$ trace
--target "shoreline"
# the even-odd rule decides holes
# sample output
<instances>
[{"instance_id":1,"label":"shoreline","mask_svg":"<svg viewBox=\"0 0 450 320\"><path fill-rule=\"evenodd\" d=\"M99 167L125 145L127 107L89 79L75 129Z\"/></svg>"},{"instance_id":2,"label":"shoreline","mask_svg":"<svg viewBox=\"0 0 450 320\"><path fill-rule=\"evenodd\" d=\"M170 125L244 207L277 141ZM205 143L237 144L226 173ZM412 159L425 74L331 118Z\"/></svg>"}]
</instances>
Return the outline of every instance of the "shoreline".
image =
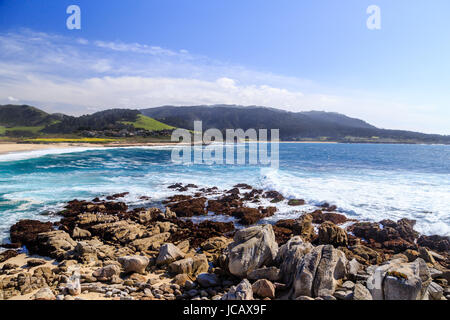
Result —
<instances>
[{"instance_id":1,"label":"shoreline","mask_svg":"<svg viewBox=\"0 0 450 320\"><path fill-rule=\"evenodd\" d=\"M178 183L167 187L178 192L162 202L162 208L148 207L132 209L123 201L126 192L86 201L73 200L67 203L65 209L57 214L60 220L53 223L22 219L10 228L11 243L5 247L7 251L0 253L0 299L51 300L259 300L448 300L450 276L450 238L441 236L424 236L414 230L415 221L407 219L367 222L352 219L338 212L338 207L325 204L313 212L301 211L297 218L279 220L273 224L260 224L264 218L275 214L276 207L247 207L249 203L261 202L262 198L273 199L272 203L285 202L296 210L307 204L301 199L287 199L275 190L264 192L244 183L237 184L229 190ZM218 215L231 216L245 229L236 228L235 222L220 222L207 220L197 223L185 218L207 215L211 211ZM308 268L312 269L319 292L306 280ZM382 284L385 295L371 285L376 282ZM197 192L191 196L184 192L193 189ZM24 245L27 249L27 255L21 249ZM24 277L30 281L20 282Z\"/></svg>"}]
</instances>

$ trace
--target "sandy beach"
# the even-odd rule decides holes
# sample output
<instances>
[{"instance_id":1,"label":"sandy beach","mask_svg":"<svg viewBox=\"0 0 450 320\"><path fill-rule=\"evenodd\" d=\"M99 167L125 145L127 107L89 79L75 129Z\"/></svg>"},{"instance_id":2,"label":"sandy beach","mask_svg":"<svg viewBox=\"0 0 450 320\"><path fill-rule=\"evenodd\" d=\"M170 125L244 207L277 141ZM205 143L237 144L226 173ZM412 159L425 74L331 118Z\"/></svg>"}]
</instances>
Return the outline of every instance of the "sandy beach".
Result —
<instances>
[{"instance_id":1,"label":"sandy beach","mask_svg":"<svg viewBox=\"0 0 450 320\"><path fill-rule=\"evenodd\" d=\"M97 147L102 145L96 145L84 143L66 143L44 144L30 144L8 143L0 143L0 155L18 152L23 152L39 150L54 149L59 149L75 147Z\"/></svg>"}]
</instances>

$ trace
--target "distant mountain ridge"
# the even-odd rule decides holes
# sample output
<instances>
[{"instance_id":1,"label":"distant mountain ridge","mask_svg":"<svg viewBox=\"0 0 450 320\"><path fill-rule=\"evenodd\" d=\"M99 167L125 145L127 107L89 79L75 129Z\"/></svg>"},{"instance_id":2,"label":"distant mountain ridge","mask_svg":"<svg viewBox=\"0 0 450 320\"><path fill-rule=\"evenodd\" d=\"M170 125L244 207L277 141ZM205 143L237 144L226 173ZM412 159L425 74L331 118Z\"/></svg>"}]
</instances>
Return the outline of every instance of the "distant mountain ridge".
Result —
<instances>
[{"instance_id":1,"label":"distant mountain ridge","mask_svg":"<svg viewBox=\"0 0 450 320\"><path fill-rule=\"evenodd\" d=\"M399 130L390 130L380 129L364 121L333 112L316 111L300 112L291 112L272 108L253 106L246 107L233 105L214 105L212 106L166 106L139 110L144 114L170 125L189 129L193 129L193 121L201 120L203 124L203 129L214 128L221 130L239 128L246 130L250 128L280 129L280 139L287 140L322 139L351 142L356 142L360 139L386 142L397 140L414 143L450 143L450 136L428 134Z\"/></svg>"},{"instance_id":2,"label":"distant mountain ridge","mask_svg":"<svg viewBox=\"0 0 450 320\"><path fill-rule=\"evenodd\" d=\"M230 105L196 106L165 106L140 110L124 109L111 109L77 117L60 114L50 114L32 106L22 105L0 105L0 135L21 136L29 136L47 134L79 134L84 131L136 130L141 129L154 132L163 131L169 132L176 128L194 129L193 124L195 120L202 120L203 129L216 128L225 132L226 129L280 129L280 139L287 141L317 140L326 141L351 142L400 143L421 143L450 144L450 136L413 132L409 131L380 129L362 120L350 117L337 113L320 111L292 112L267 107Z\"/></svg>"}]
</instances>

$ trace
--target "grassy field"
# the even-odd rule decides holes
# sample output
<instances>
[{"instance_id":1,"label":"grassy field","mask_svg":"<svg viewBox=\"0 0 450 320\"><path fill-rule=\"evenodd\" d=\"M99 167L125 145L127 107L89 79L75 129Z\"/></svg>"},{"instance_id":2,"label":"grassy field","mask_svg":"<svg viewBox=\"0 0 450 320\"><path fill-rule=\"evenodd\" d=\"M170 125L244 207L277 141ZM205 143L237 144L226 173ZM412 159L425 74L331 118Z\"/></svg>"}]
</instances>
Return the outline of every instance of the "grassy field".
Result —
<instances>
[{"instance_id":1,"label":"grassy field","mask_svg":"<svg viewBox=\"0 0 450 320\"><path fill-rule=\"evenodd\" d=\"M175 127L170 126L160 122L154 119L140 114L135 122L122 122L123 124L132 125L136 128L139 129L143 129L151 131L155 131L168 130L175 129Z\"/></svg>"},{"instance_id":2,"label":"grassy field","mask_svg":"<svg viewBox=\"0 0 450 320\"><path fill-rule=\"evenodd\" d=\"M6 128L4 126L0 126L0 135L4 135L6 132Z\"/></svg>"},{"instance_id":3,"label":"grassy field","mask_svg":"<svg viewBox=\"0 0 450 320\"><path fill-rule=\"evenodd\" d=\"M5 131L26 131L30 132L34 134L37 134L40 130L44 129L44 126L29 127L27 126L16 126L18 127L5 128Z\"/></svg>"},{"instance_id":4,"label":"grassy field","mask_svg":"<svg viewBox=\"0 0 450 320\"><path fill-rule=\"evenodd\" d=\"M118 141L115 139L91 138L37 138L35 139L27 139L23 140L26 142L41 143L62 143L66 142L67 143L71 142L78 143L106 143Z\"/></svg>"}]
</instances>

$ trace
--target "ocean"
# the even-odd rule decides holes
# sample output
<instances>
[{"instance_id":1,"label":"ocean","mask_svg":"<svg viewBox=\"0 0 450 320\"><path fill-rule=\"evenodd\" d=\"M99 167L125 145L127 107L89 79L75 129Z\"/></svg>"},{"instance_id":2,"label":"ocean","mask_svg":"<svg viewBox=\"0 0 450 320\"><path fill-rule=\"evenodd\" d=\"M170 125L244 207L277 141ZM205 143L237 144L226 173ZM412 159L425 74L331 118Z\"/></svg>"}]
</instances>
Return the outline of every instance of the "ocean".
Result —
<instances>
[{"instance_id":1,"label":"ocean","mask_svg":"<svg viewBox=\"0 0 450 320\"><path fill-rule=\"evenodd\" d=\"M172 183L195 184L201 187L217 187L224 190L232 188L236 183L246 183L260 189L280 191L285 197L306 199L307 205L300 207L289 207L285 203L277 204L278 212L273 216L263 221L271 223L279 219L294 218L326 202L338 206L338 211L353 219L372 221L406 218L417 220L416 230L424 234L450 235L450 146L434 145L341 144L319 144L281 143L279 147L279 169L261 165L236 165L176 164L171 161L172 147L84 148L49 150L0 155L0 240L7 241L9 227L20 219L56 220L54 213L63 208L65 202L75 199L91 199L116 193L130 192L124 199L130 206L162 206L161 201L177 192L167 188ZM208 216L205 218L229 221L230 217ZM141 196L148 196L151 200L141 200Z\"/></svg>"}]
</instances>

